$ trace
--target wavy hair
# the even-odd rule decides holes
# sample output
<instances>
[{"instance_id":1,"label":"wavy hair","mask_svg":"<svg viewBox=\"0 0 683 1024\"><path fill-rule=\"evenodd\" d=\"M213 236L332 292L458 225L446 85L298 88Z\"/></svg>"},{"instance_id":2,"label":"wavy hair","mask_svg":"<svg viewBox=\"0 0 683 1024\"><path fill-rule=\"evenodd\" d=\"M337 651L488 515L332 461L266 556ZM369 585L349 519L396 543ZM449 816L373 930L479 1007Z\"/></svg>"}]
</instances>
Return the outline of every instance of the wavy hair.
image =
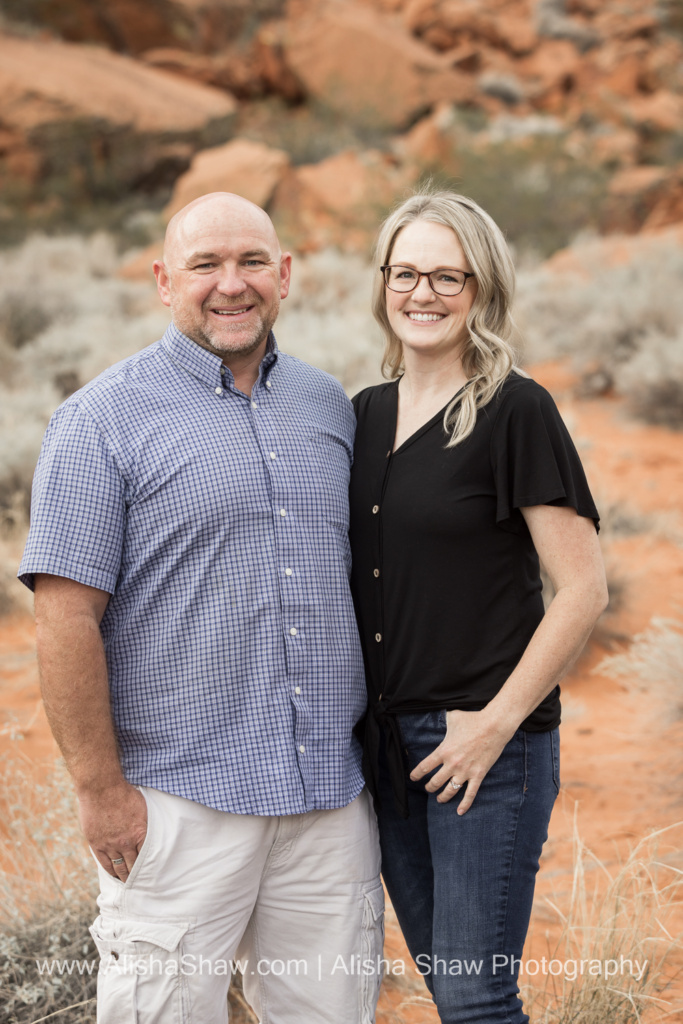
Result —
<instances>
[{"instance_id":1,"label":"wavy hair","mask_svg":"<svg viewBox=\"0 0 683 1024\"><path fill-rule=\"evenodd\" d=\"M375 275L372 310L386 337L381 371L389 380L398 377L403 368L402 344L391 328L387 312L385 283L379 268L389 263L394 244L400 231L414 221L422 220L444 225L452 229L458 239L477 281L477 295L466 319L466 326L469 333L462 356L462 365L469 383L449 404L444 414L444 429L451 435L446 447L453 447L461 443L474 429L478 410L490 402L513 369L527 376L516 366L514 350L510 340L515 330L511 309L515 288L515 273L512 258L505 238L493 219L473 200L454 192L427 188L412 195L387 217L380 229L374 253Z\"/></svg>"}]
</instances>

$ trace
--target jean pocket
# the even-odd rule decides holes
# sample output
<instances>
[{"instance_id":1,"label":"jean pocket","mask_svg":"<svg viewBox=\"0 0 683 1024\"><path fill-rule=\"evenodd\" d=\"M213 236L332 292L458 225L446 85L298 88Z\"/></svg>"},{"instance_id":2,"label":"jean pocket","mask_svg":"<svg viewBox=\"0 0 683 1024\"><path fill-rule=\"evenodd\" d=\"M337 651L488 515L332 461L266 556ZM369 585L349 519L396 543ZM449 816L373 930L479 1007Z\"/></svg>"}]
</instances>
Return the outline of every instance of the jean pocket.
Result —
<instances>
[{"instance_id":1,"label":"jean pocket","mask_svg":"<svg viewBox=\"0 0 683 1024\"><path fill-rule=\"evenodd\" d=\"M360 1024L373 1024L382 977L381 963L384 937L384 892L381 884L363 893L362 933L361 938L361 964L362 970L360 991L361 1007Z\"/></svg>"},{"instance_id":2,"label":"jean pocket","mask_svg":"<svg viewBox=\"0 0 683 1024\"><path fill-rule=\"evenodd\" d=\"M559 792L561 783L560 776L560 753L559 730L560 729L556 728L550 732L550 739L553 774L553 781L557 795Z\"/></svg>"},{"instance_id":3,"label":"jean pocket","mask_svg":"<svg viewBox=\"0 0 683 1024\"><path fill-rule=\"evenodd\" d=\"M190 927L190 923L150 921L107 917L99 915L90 930L100 955L100 966L98 976L98 1022L105 1024L136 1024L140 1020L155 1019L174 1024L190 1024L189 1005L182 967L182 940Z\"/></svg>"}]
</instances>

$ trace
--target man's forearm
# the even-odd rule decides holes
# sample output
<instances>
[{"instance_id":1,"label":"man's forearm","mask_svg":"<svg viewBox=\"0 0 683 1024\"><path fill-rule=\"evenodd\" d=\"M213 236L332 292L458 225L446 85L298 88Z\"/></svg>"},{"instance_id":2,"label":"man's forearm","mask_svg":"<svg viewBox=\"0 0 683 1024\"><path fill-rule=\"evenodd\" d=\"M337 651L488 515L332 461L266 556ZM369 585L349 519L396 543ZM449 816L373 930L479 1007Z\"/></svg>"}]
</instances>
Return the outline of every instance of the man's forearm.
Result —
<instances>
[{"instance_id":1,"label":"man's forearm","mask_svg":"<svg viewBox=\"0 0 683 1024\"><path fill-rule=\"evenodd\" d=\"M111 711L107 667L99 626L109 598L106 593L60 577L40 575L36 579L36 623L42 694L49 723L75 783L79 799L80 818L84 833L97 859L107 872L125 882L145 838L147 821L146 803L140 792L125 780L120 763Z\"/></svg>"},{"instance_id":2,"label":"man's forearm","mask_svg":"<svg viewBox=\"0 0 683 1024\"><path fill-rule=\"evenodd\" d=\"M106 599L83 600L81 592L64 585L56 578L40 580L36 588L36 617L38 653L43 700L51 729L79 791L106 789L121 782L122 775L111 712L107 667L99 626L100 605L106 606Z\"/></svg>"}]
</instances>

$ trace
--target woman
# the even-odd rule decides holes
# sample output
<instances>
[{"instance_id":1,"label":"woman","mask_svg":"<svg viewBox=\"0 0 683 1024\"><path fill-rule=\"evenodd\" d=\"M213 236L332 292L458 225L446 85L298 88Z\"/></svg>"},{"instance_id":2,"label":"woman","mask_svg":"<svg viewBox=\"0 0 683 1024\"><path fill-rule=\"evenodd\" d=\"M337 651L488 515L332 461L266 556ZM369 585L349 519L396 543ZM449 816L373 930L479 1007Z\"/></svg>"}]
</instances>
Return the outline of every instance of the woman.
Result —
<instances>
[{"instance_id":1,"label":"woman","mask_svg":"<svg viewBox=\"0 0 683 1024\"><path fill-rule=\"evenodd\" d=\"M365 732L365 771L378 810L385 882L408 945L445 1024L519 1024L528 1020L518 995L517 976L531 910L536 871L559 781L559 682L579 654L608 598L597 536L598 518L576 450L549 394L515 367L510 343L514 269L504 237L490 217L470 199L447 191L414 195L389 216L379 234L374 312L386 336L384 369L391 382L364 390L354 400L358 422L351 488L351 530L354 591L366 660L370 703ZM552 580L555 596L544 616L538 558Z\"/></svg>"}]
</instances>

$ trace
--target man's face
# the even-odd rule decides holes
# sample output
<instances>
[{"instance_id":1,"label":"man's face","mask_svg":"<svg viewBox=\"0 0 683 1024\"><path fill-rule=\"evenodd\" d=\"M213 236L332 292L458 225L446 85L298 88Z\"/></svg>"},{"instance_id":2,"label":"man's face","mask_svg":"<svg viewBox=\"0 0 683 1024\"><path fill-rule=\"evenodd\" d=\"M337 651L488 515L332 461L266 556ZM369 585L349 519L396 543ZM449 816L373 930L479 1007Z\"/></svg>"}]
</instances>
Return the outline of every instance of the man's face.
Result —
<instances>
[{"instance_id":1,"label":"man's face","mask_svg":"<svg viewBox=\"0 0 683 1024\"><path fill-rule=\"evenodd\" d=\"M225 198L208 201L189 211L168 239L163 263L154 264L161 299L172 309L174 323L188 337L229 362L232 355L247 356L264 344L278 314L280 302L288 293L291 259L289 254L282 255L271 223L264 213L241 200L235 201Z\"/></svg>"}]
</instances>

